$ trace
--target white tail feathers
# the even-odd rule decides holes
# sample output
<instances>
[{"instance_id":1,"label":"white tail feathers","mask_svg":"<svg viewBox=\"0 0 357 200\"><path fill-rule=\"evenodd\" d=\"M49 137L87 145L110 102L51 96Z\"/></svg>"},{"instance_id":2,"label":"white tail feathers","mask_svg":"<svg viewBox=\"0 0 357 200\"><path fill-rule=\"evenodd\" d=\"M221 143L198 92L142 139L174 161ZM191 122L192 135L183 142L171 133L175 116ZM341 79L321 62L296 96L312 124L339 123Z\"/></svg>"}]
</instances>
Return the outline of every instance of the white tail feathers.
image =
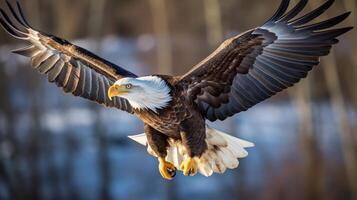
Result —
<instances>
[{"instance_id":1,"label":"white tail feathers","mask_svg":"<svg viewBox=\"0 0 357 200\"><path fill-rule=\"evenodd\" d=\"M238 159L246 157L249 153L244 148L254 147L253 143L237 138L207 126L206 129L206 141L208 149L206 150L200 158L195 158L198 164L198 168L200 173L205 176L210 176L214 173L224 173L228 167L228 169L233 169L238 167L239 163ZM174 164L177 169L179 169L182 162L189 157L185 148L180 141L169 140L170 147L168 149L166 160ZM147 145L147 140L145 134L141 134L128 137L143 145ZM150 154L157 157L148 144L147 150Z\"/></svg>"},{"instance_id":2,"label":"white tail feathers","mask_svg":"<svg viewBox=\"0 0 357 200\"><path fill-rule=\"evenodd\" d=\"M147 144L147 139L145 133L136 135L130 136L128 136L129 138L133 140L142 145L146 146Z\"/></svg>"}]
</instances>

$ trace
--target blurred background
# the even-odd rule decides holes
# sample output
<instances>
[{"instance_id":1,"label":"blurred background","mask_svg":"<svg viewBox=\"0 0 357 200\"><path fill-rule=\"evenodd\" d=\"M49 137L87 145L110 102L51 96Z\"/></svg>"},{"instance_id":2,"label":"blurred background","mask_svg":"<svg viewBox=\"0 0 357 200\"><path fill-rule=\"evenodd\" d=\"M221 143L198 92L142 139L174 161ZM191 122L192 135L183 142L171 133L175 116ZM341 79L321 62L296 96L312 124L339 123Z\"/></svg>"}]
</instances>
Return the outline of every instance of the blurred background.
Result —
<instances>
[{"instance_id":1,"label":"blurred background","mask_svg":"<svg viewBox=\"0 0 357 200\"><path fill-rule=\"evenodd\" d=\"M21 199L87 200L148 199L298 199L335 199L342 200L357 199L357 89L357 34L356 29L343 36L330 55L322 59L322 64L314 69L309 77L294 87L226 121L213 123L212 126L255 143L256 147L248 150L250 156L241 160L239 169L227 171L224 175L185 177L180 174L171 182L163 180L159 174L157 160L148 155L145 148L128 139L127 135L143 133L143 123L136 118L118 110L108 109L85 100L67 95L31 69L28 59L11 54L10 50L23 46L23 42L15 41L1 29L0 38L0 200ZM36 28L69 40L95 53L140 75L156 73L181 75L214 50L223 40L261 24L273 14L281 0L110 0L23 0L20 1L31 24ZM339 0L320 20L339 14L347 10L354 11L342 26L356 26L356 0ZM325 0L311 0L306 10L316 7ZM1 1L0 6L4 8L5 2Z\"/></svg>"}]
</instances>

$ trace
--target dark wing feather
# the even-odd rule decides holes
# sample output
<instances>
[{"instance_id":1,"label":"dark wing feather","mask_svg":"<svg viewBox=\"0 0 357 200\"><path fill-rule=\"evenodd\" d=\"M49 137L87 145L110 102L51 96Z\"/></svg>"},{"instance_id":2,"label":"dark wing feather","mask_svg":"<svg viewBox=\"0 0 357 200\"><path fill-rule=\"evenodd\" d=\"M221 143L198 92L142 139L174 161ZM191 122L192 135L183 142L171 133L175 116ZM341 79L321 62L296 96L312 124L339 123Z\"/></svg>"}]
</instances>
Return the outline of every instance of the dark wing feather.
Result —
<instances>
[{"instance_id":1,"label":"dark wing feather","mask_svg":"<svg viewBox=\"0 0 357 200\"><path fill-rule=\"evenodd\" d=\"M136 77L136 75L118 66L103 59L84 49L74 45L60 38L37 31L32 28L25 19L19 3L17 2L17 13L10 3L6 2L14 20L14 21L0 8L0 24L8 33L16 38L30 42L30 46L12 51L15 53L31 58L31 66L40 73L47 75L49 81L57 84L57 86L62 88L65 92L91 100L109 107L114 107L132 113L132 109L127 100L120 98L115 98L111 102L107 96L107 91L112 84L117 80L124 77Z\"/></svg>"},{"instance_id":2,"label":"dark wing feather","mask_svg":"<svg viewBox=\"0 0 357 200\"><path fill-rule=\"evenodd\" d=\"M226 41L213 53L207 58L197 65L180 79L177 84L186 89L187 96L196 103L204 116L211 121L221 120L247 109L285 89L292 86L306 76L313 67L319 64L320 57L328 55L332 45L338 42L336 38L352 29L351 27L328 30L324 30L332 27L341 22L349 16L349 12L316 24L305 25L320 15L332 5L335 0L329 0L318 8L307 14L293 20L304 8L309 0L300 0L297 5L287 12L289 5L289 0L283 0L278 10L271 19L262 26L251 30Z\"/></svg>"}]
</instances>

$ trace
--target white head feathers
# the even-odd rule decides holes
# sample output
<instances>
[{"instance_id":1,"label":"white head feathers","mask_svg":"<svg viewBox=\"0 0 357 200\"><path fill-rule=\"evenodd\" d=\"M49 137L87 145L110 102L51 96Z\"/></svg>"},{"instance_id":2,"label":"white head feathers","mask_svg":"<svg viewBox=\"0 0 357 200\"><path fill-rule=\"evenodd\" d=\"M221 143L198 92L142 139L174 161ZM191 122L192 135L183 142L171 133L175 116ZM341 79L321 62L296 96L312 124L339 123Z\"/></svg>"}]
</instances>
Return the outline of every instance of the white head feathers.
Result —
<instances>
[{"instance_id":1,"label":"white head feathers","mask_svg":"<svg viewBox=\"0 0 357 200\"><path fill-rule=\"evenodd\" d=\"M162 109L166 107L172 99L170 95L170 89L164 80L157 76L144 76L146 77L132 78L124 78L119 80L114 83L114 85L125 85L130 84L132 88L128 89L128 93L122 94L121 93L120 97L127 99L133 108L138 109L148 109L157 112L157 109Z\"/></svg>"}]
</instances>

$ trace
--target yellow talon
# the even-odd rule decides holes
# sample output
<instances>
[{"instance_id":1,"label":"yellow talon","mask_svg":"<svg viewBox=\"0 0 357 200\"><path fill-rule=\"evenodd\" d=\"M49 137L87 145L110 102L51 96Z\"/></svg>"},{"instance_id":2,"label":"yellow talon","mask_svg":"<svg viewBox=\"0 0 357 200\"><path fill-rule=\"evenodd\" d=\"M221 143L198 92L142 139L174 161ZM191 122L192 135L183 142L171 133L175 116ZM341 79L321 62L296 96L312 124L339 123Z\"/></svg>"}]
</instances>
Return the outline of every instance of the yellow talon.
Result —
<instances>
[{"instance_id":1,"label":"yellow talon","mask_svg":"<svg viewBox=\"0 0 357 200\"><path fill-rule=\"evenodd\" d=\"M198 169L197 171L198 168L196 160L193 158L189 158L187 159L183 162L182 163L180 167L180 169L184 172L182 173L186 176L193 176L197 173Z\"/></svg>"},{"instance_id":2,"label":"yellow talon","mask_svg":"<svg viewBox=\"0 0 357 200\"><path fill-rule=\"evenodd\" d=\"M171 163L164 160L166 159L162 158L159 158L159 169L160 173L162 176L164 178L168 180L172 180L172 179L176 174L176 167Z\"/></svg>"}]
</instances>

